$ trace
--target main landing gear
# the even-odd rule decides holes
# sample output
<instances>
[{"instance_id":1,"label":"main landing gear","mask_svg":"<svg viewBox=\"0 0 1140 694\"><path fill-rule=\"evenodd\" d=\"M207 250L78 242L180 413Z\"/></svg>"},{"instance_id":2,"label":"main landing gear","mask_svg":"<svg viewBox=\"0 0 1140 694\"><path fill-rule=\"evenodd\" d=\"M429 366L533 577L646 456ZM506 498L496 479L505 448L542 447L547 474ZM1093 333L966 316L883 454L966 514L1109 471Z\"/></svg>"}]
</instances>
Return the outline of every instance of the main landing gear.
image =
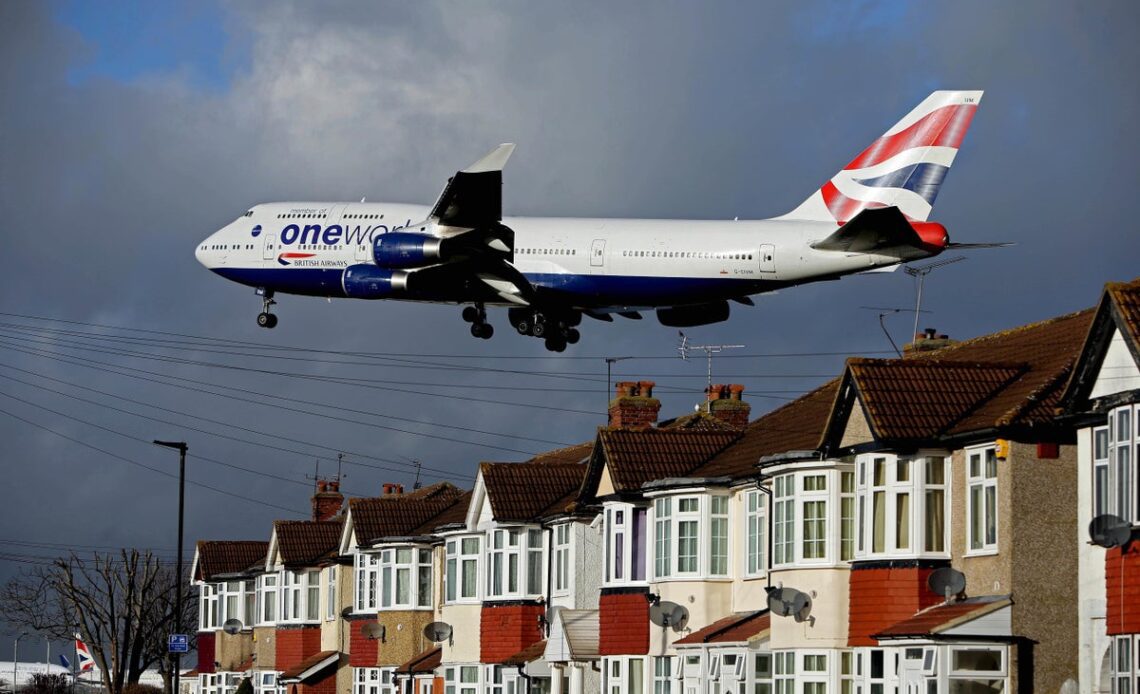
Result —
<instances>
[{"instance_id":1,"label":"main landing gear","mask_svg":"<svg viewBox=\"0 0 1140 694\"><path fill-rule=\"evenodd\" d=\"M530 309L513 308L507 313L512 324L520 334L543 339L547 350L555 352L563 352L568 344L576 344L580 338L580 332L575 328L581 322L581 315L575 311L564 315L546 315Z\"/></svg>"},{"instance_id":2,"label":"main landing gear","mask_svg":"<svg viewBox=\"0 0 1140 694\"><path fill-rule=\"evenodd\" d=\"M273 298L273 291L258 289L258 294L262 297L263 305L263 311L257 315L257 326L264 328L274 328L278 322L278 318L275 314L271 313L271 306L276 304Z\"/></svg>"},{"instance_id":3,"label":"main landing gear","mask_svg":"<svg viewBox=\"0 0 1140 694\"><path fill-rule=\"evenodd\" d=\"M494 327L487 322L487 317L484 304L480 302L473 305L465 307L462 312L463 320L471 324L470 332L472 336L478 338L486 340L491 338L494 332Z\"/></svg>"}]
</instances>

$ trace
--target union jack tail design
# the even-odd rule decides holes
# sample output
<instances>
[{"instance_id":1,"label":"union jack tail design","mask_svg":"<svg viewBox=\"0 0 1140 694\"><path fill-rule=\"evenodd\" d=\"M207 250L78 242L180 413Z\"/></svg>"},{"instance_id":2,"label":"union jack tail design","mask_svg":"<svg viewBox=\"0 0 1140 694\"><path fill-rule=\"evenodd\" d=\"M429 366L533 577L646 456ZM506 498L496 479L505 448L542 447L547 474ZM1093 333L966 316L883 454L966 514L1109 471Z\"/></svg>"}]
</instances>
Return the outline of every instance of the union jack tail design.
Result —
<instances>
[{"instance_id":1,"label":"union jack tail design","mask_svg":"<svg viewBox=\"0 0 1140 694\"><path fill-rule=\"evenodd\" d=\"M982 97L983 91L935 91L794 210L781 218L846 223L863 209L896 206L912 221L927 221L943 179L953 162Z\"/></svg>"},{"instance_id":2,"label":"union jack tail design","mask_svg":"<svg viewBox=\"0 0 1140 694\"><path fill-rule=\"evenodd\" d=\"M87 646L83 641L79 633L75 633L75 646L77 658L78 670L80 673L93 670L95 665L94 661Z\"/></svg>"}]
</instances>

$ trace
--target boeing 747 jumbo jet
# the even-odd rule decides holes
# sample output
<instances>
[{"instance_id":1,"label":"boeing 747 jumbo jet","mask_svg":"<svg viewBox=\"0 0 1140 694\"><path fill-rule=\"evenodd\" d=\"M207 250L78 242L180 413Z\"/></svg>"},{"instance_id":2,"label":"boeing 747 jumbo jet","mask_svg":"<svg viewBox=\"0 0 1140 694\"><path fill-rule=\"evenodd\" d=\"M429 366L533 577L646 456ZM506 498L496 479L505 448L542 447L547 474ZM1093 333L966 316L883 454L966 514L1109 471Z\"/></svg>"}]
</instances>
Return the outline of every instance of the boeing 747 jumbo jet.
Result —
<instances>
[{"instance_id":1,"label":"boeing 747 jumbo jet","mask_svg":"<svg viewBox=\"0 0 1140 694\"><path fill-rule=\"evenodd\" d=\"M451 178L432 207L392 203L288 202L257 205L200 243L195 256L204 266L227 279L256 288L264 305L257 324L270 329L278 322L271 310L277 293L328 297L466 304L462 312L473 336L487 340L492 334L485 307L507 305L510 323L520 334L543 338L547 349L558 352L578 341L581 316L612 322L614 314L634 319L653 309L663 325L684 327L724 321L729 317L729 301L752 306L751 295L856 273L893 269L901 263L934 256L946 249L997 245L950 243L945 227L928 219L941 184L956 155L982 97L982 91L935 91L793 211L773 219L716 221L574 218L502 218L502 170L515 147L505 143Z\"/></svg>"}]
</instances>

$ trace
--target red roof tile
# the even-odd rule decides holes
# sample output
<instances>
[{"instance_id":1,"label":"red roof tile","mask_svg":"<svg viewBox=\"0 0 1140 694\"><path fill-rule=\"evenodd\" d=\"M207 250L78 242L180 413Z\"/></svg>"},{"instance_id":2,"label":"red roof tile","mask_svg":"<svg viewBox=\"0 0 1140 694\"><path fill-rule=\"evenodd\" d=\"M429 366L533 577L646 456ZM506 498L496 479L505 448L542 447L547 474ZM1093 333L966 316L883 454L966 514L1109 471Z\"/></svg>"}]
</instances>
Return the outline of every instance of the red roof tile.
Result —
<instances>
[{"instance_id":1,"label":"red roof tile","mask_svg":"<svg viewBox=\"0 0 1140 694\"><path fill-rule=\"evenodd\" d=\"M1066 412L1073 413L1088 409L1088 397L1099 377L1099 371L1113 335L1119 330L1125 341L1136 353L1140 355L1140 279L1127 283L1108 283L1097 307L1077 361L1061 393L1049 393L1057 396L1056 401L1051 397L1045 399L1041 407L1054 406L1058 408L1063 405Z\"/></svg>"},{"instance_id":2,"label":"red roof tile","mask_svg":"<svg viewBox=\"0 0 1140 694\"><path fill-rule=\"evenodd\" d=\"M591 460L591 482L595 483L603 464L608 470L616 492L639 489L644 482L675 477L684 477L725 449L742 435L739 430L721 431L652 428L639 430L601 428L598 435L598 442Z\"/></svg>"},{"instance_id":3,"label":"red roof tile","mask_svg":"<svg viewBox=\"0 0 1140 694\"><path fill-rule=\"evenodd\" d=\"M1012 600L1007 596L980 596L954 603L940 604L926 609L907 619L890 626L872 637L878 639L934 635L1012 604Z\"/></svg>"},{"instance_id":4,"label":"red roof tile","mask_svg":"<svg viewBox=\"0 0 1140 694\"><path fill-rule=\"evenodd\" d=\"M304 675L315 667L321 666L325 661L329 661L317 671L310 673L310 677L324 670L328 667L336 663L336 658L339 654L338 651L329 650L319 652L305 659L295 666L284 671L279 675L279 680L297 679Z\"/></svg>"},{"instance_id":5,"label":"red roof tile","mask_svg":"<svg viewBox=\"0 0 1140 694\"><path fill-rule=\"evenodd\" d=\"M549 515L556 515L567 511L567 507L576 497L586 471L586 466L578 463L567 464L551 463L534 464L522 463L481 463L480 470L491 507L493 518L497 521L533 521Z\"/></svg>"},{"instance_id":6,"label":"red roof tile","mask_svg":"<svg viewBox=\"0 0 1140 694\"><path fill-rule=\"evenodd\" d=\"M1106 293L1111 300L1124 328L1124 332L1128 333L1134 346L1140 347L1140 278L1127 283L1108 283L1105 288Z\"/></svg>"},{"instance_id":7,"label":"red roof tile","mask_svg":"<svg viewBox=\"0 0 1140 694\"><path fill-rule=\"evenodd\" d=\"M719 620L676 641L673 645L698 645L710 643L743 643L762 635L770 629L770 614L766 609L761 611L733 614Z\"/></svg>"},{"instance_id":8,"label":"red roof tile","mask_svg":"<svg viewBox=\"0 0 1140 694\"><path fill-rule=\"evenodd\" d=\"M233 574L263 567L269 543L265 541L197 541L197 557L198 579L208 581L219 575Z\"/></svg>"},{"instance_id":9,"label":"red roof tile","mask_svg":"<svg viewBox=\"0 0 1140 694\"><path fill-rule=\"evenodd\" d=\"M369 546L384 538L393 537L406 537L427 534L443 522L436 524L435 520L462 502L465 515L467 493L446 482L442 482L405 494L393 494L372 498L354 498L349 501L349 510L357 543L361 546Z\"/></svg>"},{"instance_id":10,"label":"red roof tile","mask_svg":"<svg viewBox=\"0 0 1140 694\"><path fill-rule=\"evenodd\" d=\"M432 647L434 648L422 652L398 667L396 671L401 674L411 673L412 674L423 674L432 673L442 663L442 647Z\"/></svg>"},{"instance_id":11,"label":"red roof tile","mask_svg":"<svg viewBox=\"0 0 1140 694\"><path fill-rule=\"evenodd\" d=\"M324 562L338 554L340 537L344 518L329 521L275 521L274 525L277 541L277 547L283 564L287 566L313 566Z\"/></svg>"},{"instance_id":12,"label":"red roof tile","mask_svg":"<svg viewBox=\"0 0 1140 694\"><path fill-rule=\"evenodd\" d=\"M547 643L546 639L534 643L515 654L502 661L499 665L516 666L526 664L543 657Z\"/></svg>"}]
</instances>

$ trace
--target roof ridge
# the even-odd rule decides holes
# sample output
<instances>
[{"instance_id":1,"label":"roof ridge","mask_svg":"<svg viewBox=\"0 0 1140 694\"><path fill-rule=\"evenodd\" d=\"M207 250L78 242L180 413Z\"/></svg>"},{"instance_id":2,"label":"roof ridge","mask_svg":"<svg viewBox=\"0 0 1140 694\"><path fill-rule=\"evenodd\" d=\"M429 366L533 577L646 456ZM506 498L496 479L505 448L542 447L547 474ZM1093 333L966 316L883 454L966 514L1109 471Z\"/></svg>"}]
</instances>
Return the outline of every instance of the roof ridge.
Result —
<instances>
[{"instance_id":1,"label":"roof ridge","mask_svg":"<svg viewBox=\"0 0 1140 694\"><path fill-rule=\"evenodd\" d=\"M925 359L918 361L907 358L893 358L885 359L879 358L853 357L848 359L848 366L855 365L900 366L913 366L920 365L924 367L947 366L947 367L981 369L1024 369L1029 367L1031 363L1024 361L983 361L975 359L969 360L959 360Z\"/></svg>"},{"instance_id":2,"label":"roof ridge","mask_svg":"<svg viewBox=\"0 0 1140 694\"><path fill-rule=\"evenodd\" d=\"M955 342L935 350L913 354L909 359L913 361L926 361L939 357L948 352L979 344L991 340L1008 337L1013 334L1022 333L1066 320L1071 320L1083 314L1097 310L1097 305L1065 314L979 336Z\"/></svg>"}]
</instances>

